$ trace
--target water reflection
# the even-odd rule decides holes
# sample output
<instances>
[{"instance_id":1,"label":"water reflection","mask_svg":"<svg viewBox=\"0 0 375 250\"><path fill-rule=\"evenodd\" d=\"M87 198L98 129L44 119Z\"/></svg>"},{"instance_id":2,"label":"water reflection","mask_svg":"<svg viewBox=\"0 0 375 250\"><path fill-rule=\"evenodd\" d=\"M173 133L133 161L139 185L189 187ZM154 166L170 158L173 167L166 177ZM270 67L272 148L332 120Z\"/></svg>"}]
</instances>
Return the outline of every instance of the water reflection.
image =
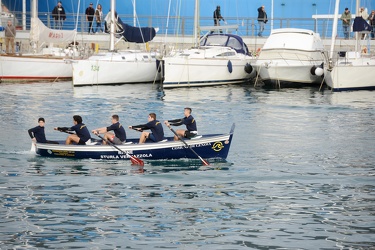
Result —
<instances>
[{"instance_id":1,"label":"water reflection","mask_svg":"<svg viewBox=\"0 0 375 250\"><path fill-rule=\"evenodd\" d=\"M50 175L67 175L71 176L75 175L90 176L117 176L126 175L149 174L156 174L183 171L199 171L222 170L228 170L232 163L224 160L216 160L211 161L209 166L204 166L199 159L163 160L147 160L144 167L135 165L132 165L130 161L124 161L88 160L81 160L57 158L46 158L38 156L32 156L28 161L28 167L26 170L25 175L37 175L41 176Z\"/></svg>"},{"instance_id":2,"label":"water reflection","mask_svg":"<svg viewBox=\"0 0 375 250\"><path fill-rule=\"evenodd\" d=\"M218 86L205 88L162 90L153 85L96 86L73 89L70 82L49 84L0 85L1 118L0 170L0 226L4 229L0 237L0 248L51 248L114 249L118 248L141 249L147 248L226 249L252 248L257 249L298 249L303 248L332 249L369 249L374 245L373 218L375 161L373 152L375 92L356 92L334 93L313 88L271 90L254 88L249 85ZM27 129L36 125L37 118L42 115L47 119L46 128L47 138L66 137L51 130L54 126L69 125L73 114L82 114L89 128L109 125L111 114L118 113L124 126L146 122L148 112L156 112L159 119L181 118L184 106L192 107L200 133L228 132L232 123L237 123L232 145L227 162L210 162L213 169L203 169L200 160L146 161L143 174L128 161L70 160L38 157L29 154L30 146ZM129 138L140 135L127 130Z\"/></svg>"}]
</instances>

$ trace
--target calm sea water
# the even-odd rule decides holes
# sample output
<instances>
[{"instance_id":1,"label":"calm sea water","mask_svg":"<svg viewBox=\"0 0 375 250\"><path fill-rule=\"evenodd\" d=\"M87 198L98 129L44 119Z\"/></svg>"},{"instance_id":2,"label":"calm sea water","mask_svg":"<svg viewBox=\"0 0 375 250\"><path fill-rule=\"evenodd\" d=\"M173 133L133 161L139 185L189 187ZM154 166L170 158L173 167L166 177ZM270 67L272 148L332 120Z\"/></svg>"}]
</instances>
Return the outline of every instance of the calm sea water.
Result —
<instances>
[{"instance_id":1,"label":"calm sea water","mask_svg":"<svg viewBox=\"0 0 375 250\"><path fill-rule=\"evenodd\" d=\"M16 84L0 84L0 124L1 128L0 153L0 249L7 249L164 249L375 249L375 92L365 91L339 93L321 92L314 88L272 90L256 89L249 85L241 85L160 91L156 85L131 85L72 88L71 82ZM36 125L39 116L46 118L46 134L48 139L64 139L67 135L54 131L53 126L72 126L72 116L79 113L90 129L109 125L111 114L118 114L124 126L146 123L148 113L155 112L160 120L182 117L184 106L192 107L201 134L229 132L232 122L236 123L234 138L227 162L212 163L213 170L201 171L199 161L146 161L145 172L141 173L126 161L104 161L53 159L35 156L29 152L31 143L26 130ZM128 137L139 137L139 132L127 130Z\"/></svg>"}]
</instances>

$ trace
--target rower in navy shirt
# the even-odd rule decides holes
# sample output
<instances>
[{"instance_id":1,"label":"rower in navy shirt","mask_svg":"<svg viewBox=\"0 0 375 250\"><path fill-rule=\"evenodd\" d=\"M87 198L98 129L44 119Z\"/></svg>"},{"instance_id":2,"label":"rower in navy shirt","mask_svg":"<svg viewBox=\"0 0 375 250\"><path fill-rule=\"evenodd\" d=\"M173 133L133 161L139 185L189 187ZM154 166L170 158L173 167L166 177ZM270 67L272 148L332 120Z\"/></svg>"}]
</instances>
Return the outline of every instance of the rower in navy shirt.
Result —
<instances>
[{"instance_id":1,"label":"rower in navy shirt","mask_svg":"<svg viewBox=\"0 0 375 250\"><path fill-rule=\"evenodd\" d=\"M119 116L117 115L112 115L112 125L105 127L92 130L92 134L93 133L97 135L103 133L104 133L104 137L103 144L107 144L106 140L108 140L114 144L116 145L120 145L126 142L126 133L124 128L119 122ZM114 131L114 134L109 132L107 131Z\"/></svg>"},{"instance_id":2,"label":"rower in navy shirt","mask_svg":"<svg viewBox=\"0 0 375 250\"><path fill-rule=\"evenodd\" d=\"M148 121L150 121L146 124L139 125L133 126L129 126L130 129L134 129L142 132L141 137L140 135L139 143L143 143L148 139L152 140L154 142L162 141L164 138L164 133L162 125L157 119L156 121L156 114L154 113L150 113L148 117ZM150 129L152 133L148 132L144 132L143 130L147 130Z\"/></svg>"},{"instance_id":3,"label":"rower in navy shirt","mask_svg":"<svg viewBox=\"0 0 375 250\"><path fill-rule=\"evenodd\" d=\"M53 129L58 130L63 132L74 131L75 133L68 136L66 140L66 144L71 144L74 142L79 145L84 145L90 142L91 137L88 129L87 129L86 125L81 122L83 122L81 116L77 115L73 115L73 120L74 126L70 127L57 127Z\"/></svg>"},{"instance_id":4,"label":"rower in navy shirt","mask_svg":"<svg viewBox=\"0 0 375 250\"><path fill-rule=\"evenodd\" d=\"M187 106L184 110L184 117L180 119L169 120L165 121L165 123L168 127L171 126L175 126L186 125L186 130L182 129L180 129L176 130L176 133L180 136L186 138L192 138L196 136L198 134L196 122L193 116L191 115L192 109L188 107ZM179 139L175 134L174 139L175 141L179 140Z\"/></svg>"},{"instance_id":5,"label":"rower in navy shirt","mask_svg":"<svg viewBox=\"0 0 375 250\"><path fill-rule=\"evenodd\" d=\"M35 127L28 130L29 135L31 139L35 142L43 143L47 143L46 137L45 134L45 129L44 127L45 123L45 119L41 117L38 120L39 125Z\"/></svg>"}]
</instances>

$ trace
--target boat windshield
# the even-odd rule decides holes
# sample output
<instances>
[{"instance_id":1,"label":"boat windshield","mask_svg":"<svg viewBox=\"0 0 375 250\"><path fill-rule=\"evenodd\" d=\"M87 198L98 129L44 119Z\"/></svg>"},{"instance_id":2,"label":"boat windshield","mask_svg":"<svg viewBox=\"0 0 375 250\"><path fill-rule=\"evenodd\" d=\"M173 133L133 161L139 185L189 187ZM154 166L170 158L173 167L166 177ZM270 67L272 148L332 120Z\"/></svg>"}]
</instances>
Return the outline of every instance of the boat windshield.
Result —
<instances>
[{"instance_id":1,"label":"boat windshield","mask_svg":"<svg viewBox=\"0 0 375 250\"><path fill-rule=\"evenodd\" d=\"M242 45L236 38L232 37L230 37L227 45L228 46L236 50L240 50L242 49Z\"/></svg>"},{"instance_id":2,"label":"boat windshield","mask_svg":"<svg viewBox=\"0 0 375 250\"><path fill-rule=\"evenodd\" d=\"M208 35L208 36L201 40L200 46L219 46L230 47L234 49L238 53L244 54L248 54L248 50L246 44L242 42L242 39L237 36L233 35Z\"/></svg>"},{"instance_id":3,"label":"boat windshield","mask_svg":"<svg viewBox=\"0 0 375 250\"><path fill-rule=\"evenodd\" d=\"M201 46L226 46L226 45L228 38L227 36L209 36L207 37L201 41Z\"/></svg>"}]
</instances>

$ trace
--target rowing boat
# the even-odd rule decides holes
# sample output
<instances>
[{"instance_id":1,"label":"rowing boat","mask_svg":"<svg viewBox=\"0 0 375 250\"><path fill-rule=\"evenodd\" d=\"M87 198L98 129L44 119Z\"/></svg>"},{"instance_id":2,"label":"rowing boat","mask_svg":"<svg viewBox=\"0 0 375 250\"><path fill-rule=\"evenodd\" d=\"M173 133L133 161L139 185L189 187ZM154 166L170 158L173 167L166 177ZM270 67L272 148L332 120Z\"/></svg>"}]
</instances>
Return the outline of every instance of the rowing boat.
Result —
<instances>
[{"instance_id":1,"label":"rowing boat","mask_svg":"<svg viewBox=\"0 0 375 250\"><path fill-rule=\"evenodd\" d=\"M164 140L160 142L148 142L141 144L138 143L138 139L128 139L125 144L113 146L109 145L102 145L100 140L93 141L88 145L66 145L64 141L58 141L59 144L35 143L35 150L36 154L45 157L54 157L78 159L92 159L115 160L129 160L132 155L137 158L154 160L161 159L197 159L197 157L193 152L193 150L200 156L205 159L214 159L223 160L227 158L234 133L235 123L228 134L219 134L199 135L191 139L184 139L189 148L181 141L174 141L172 137L168 137Z\"/></svg>"}]
</instances>

